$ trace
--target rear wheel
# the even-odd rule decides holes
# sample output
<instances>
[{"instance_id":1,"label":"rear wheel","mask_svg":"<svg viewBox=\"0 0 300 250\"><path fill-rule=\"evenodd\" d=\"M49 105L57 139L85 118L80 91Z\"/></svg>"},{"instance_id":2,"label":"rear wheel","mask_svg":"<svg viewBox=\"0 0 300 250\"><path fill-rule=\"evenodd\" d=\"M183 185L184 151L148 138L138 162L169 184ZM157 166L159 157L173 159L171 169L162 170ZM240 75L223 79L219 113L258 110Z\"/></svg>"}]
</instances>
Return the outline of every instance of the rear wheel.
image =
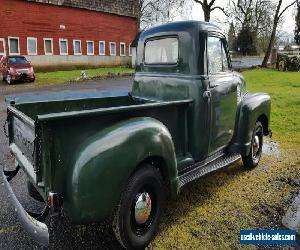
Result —
<instances>
[{"instance_id":1,"label":"rear wheel","mask_svg":"<svg viewBox=\"0 0 300 250\"><path fill-rule=\"evenodd\" d=\"M121 244L126 248L133 249L131 248L138 249L143 248L147 246L154 236L158 225L162 207L164 192L162 178L160 172L151 165L145 164L129 179L128 184L121 196L120 202L114 215L113 222L113 229L116 237Z\"/></svg>"},{"instance_id":2,"label":"rear wheel","mask_svg":"<svg viewBox=\"0 0 300 250\"><path fill-rule=\"evenodd\" d=\"M263 127L261 123L262 122L257 121L255 125L252 136L251 145L250 151L248 155L242 158L244 166L248 168L253 168L257 166L261 158L262 153L263 139Z\"/></svg>"}]
</instances>

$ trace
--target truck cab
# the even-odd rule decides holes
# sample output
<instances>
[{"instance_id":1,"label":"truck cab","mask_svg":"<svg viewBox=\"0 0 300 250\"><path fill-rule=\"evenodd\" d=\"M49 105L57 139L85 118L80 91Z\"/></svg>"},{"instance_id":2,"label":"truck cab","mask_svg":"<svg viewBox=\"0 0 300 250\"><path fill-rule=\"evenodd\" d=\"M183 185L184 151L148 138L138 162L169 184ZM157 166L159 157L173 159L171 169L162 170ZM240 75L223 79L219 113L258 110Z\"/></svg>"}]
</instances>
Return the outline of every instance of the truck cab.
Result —
<instances>
[{"instance_id":1,"label":"truck cab","mask_svg":"<svg viewBox=\"0 0 300 250\"><path fill-rule=\"evenodd\" d=\"M184 21L157 26L141 32L136 40L136 70L132 90L128 93L95 93L88 95L55 95L36 98L32 96L7 98L8 108L7 129L9 136L9 147L16 158L17 166L16 171L4 171L6 185L19 214L21 220L31 235L43 245L49 245L49 234L47 226L41 222L51 210L61 211L75 223L82 224L96 222L111 217L113 230L119 243L126 248L144 248L151 240L155 234L164 202L168 197L176 197L185 185L208 173L241 160L246 168L253 168L257 166L262 154L263 136L270 135L270 96L264 93L248 93L242 75L233 71L225 36L217 26L206 22ZM21 208L9 185L9 181L16 176L20 168L26 173L33 189L47 202L42 213L35 216Z\"/></svg>"}]
</instances>

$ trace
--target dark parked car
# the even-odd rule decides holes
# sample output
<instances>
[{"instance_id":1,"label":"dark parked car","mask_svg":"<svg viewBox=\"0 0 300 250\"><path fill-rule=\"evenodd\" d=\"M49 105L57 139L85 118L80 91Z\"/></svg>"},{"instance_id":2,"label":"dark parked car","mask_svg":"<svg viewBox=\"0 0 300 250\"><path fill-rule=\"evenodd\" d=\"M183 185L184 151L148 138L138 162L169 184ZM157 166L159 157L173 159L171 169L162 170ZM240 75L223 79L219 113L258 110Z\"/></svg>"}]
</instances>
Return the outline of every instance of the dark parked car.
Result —
<instances>
[{"instance_id":1,"label":"dark parked car","mask_svg":"<svg viewBox=\"0 0 300 250\"><path fill-rule=\"evenodd\" d=\"M0 64L0 70L2 75L3 81L5 81L9 84L10 84L14 81L28 81L33 82L35 81L35 77L34 70L32 66L28 60L23 56L6 56L1 59Z\"/></svg>"}]
</instances>

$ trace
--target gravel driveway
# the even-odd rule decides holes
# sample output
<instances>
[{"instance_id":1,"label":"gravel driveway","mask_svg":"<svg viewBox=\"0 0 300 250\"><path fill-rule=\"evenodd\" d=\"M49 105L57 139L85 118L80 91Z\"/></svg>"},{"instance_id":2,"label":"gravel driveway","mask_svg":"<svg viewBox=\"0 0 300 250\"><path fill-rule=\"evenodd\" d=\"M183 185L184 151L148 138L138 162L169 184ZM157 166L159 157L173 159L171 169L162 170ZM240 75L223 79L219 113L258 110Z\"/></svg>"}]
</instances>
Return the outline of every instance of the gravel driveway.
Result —
<instances>
[{"instance_id":1,"label":"gravel driveway","mask_svg":"<svg viewBox=\"0 0 300 250\"><path fill-rule=\"evenodd\" d=\"M6 117L5 95L16 94L29 94L34 92L47 91L51 92L66 91L99 91L103 90L107 91L118 90L126 91L130 89L132 84L132 78L119 78L117 79L109 79L97 81L90 81L83 83L55 85L42 87L37 89L21 88L19 85L16 89L5 86L1 81L0 86L0 166L6 165L13 166L13 159L9 152L7 139L2 128L2 124L4 124ZM115 240L108 223L103 223L98 225L84 226L73 226L67 225L59 232L61 236L58 239L56 249L77 248L119 248L118 244ZM40 249L41 247L30 238L20 225L11 205L4 187L0 184L0 249ZM16 193L19 200L25 208L29 208L32 210L37 210L42 206L27 195L26 180L23 173L19 173L17 177L12 181L12 186Z\"/></svg>"}]
</instances>

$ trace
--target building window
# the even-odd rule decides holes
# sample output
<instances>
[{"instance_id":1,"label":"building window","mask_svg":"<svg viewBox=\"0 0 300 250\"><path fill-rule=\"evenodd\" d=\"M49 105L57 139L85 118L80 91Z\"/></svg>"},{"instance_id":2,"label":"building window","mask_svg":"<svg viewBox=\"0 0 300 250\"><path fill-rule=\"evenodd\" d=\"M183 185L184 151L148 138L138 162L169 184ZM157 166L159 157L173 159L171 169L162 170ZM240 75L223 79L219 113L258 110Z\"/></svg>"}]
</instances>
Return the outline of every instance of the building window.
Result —
<instances>
[{"instance_id":1,"label":"building window","mask_svg":"<svg viewBox=\"0 0 300 250\"><path fill-rule=\"evenodd\" d=\"M81 42L81 40L75 40L73 41L74 55L82 55Z\"/></svg>"},{"instance_id":2,"label":"building window","mask_svg":"<svg viewBox=\"0 0 300 250\"><path fill-rule=\"evenodd\" d=\"M9 54L12 55L20 55L20 53L19 38L17 37L8 37L9 50Z\"/></svg>"},{"instance_id":3,"label":"building window","mask_svg":"<svg viewBox=\"0 0 300 250\"><path fill-rule=\"evenodd\" d=\"M5 40L2 38L0 38L0 54L1 56L5 56L5 52L6 54L5 49Z\"/></svg>"},{"instance_id":4,"label":"building window","mask_svg":"<svg viewBox=\"0 0 300 250\"><path fill-rule=\"evenodd\" d=\"M53 55L53 39L51 38L44 38L44 51L45 55Z\"/></svg>"},{"instance_id":5,"label":"building window","mask_svg":"<svg viewBox=\"0 0 300 250\"><path fill-rule=\"evenodd\" d=\"M114 42L110 42L110 55L112 56L116 56L116 43Z\"/></svg>"},{"instance_id":6,"label":"building window","mask_svg":"<svg viewBox=\"0 0 300 250\"><path fill-rule=\"evenodd\" d=\"M128 48L129 52L129 56L132 56L132 50L131 45L130 43Z\"/></svg>"},{"instance_id":7,"label":"building window","mask_svg":"<svg viewBox=\"0 0 300 250\"><path fill-rule=\"evenodd\" d=\"M37 39L32 37L28 37L27 40L27 54L30 55L37 55Z\"/></svg>"},{"instance_id":8,"label":"building window","mask_svg":"<svg viewBox=\"0 0 300 250\"><path fill-rule=\"evenodd\" d=\"M99 55L105 55L105 41L100 41L99 44Z\"/></svg>"},{"instance_id":9,"label":"building window","mask_svg":"<svg viewBox=\"0 0 300 250\"><path fill-rule=\"evenodd\" d=\"M68 55L68 40L66 39L59 39L60 53L60 55Z\"/></svg>"},{"instance_id":10,"label":"building window","mask_svg":"<svg viewBox=\"0 0 300 250\"><path fill-rule=\"evenodd\" d=\"M126 44L123 42L121 42L120 45L120 56L126 56Z\"/></svg>"},{"instance_id":11,"label":"building window","mask_svg":"<svg viewBox=\"0 0 300 250\"><path fill-rule=\"evenodd\" d=\"M94 55L94 41L87 41L87 55Z\"/></svg>"}]
</instances>

